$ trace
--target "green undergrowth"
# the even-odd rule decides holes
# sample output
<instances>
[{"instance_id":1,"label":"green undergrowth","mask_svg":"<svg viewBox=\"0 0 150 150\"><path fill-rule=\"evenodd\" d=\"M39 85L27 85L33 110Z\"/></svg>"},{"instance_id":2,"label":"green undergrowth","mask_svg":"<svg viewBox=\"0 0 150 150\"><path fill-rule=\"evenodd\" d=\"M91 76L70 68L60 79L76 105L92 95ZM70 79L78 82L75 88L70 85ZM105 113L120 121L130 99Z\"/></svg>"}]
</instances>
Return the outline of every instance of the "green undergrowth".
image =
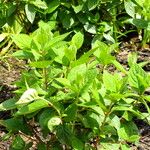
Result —
<instances>
[{"instance_id":1,"label":"green undergrowth","mask_svg":"<svg viewBox=\"0 0 150 150\"><path fill-rule=\"evenodd\" d=\"M114 50L115 44L108 45L102 42L98 39L92 42L92 48L83 54L78 59L77 52L82 47L84 40L84 33L79 31L62 34L58 32L53 32L53 26L47 23L41 22L39 24L39 28L30 34L13 34L10 39L17 45L18 50L12 54L13 56L27 61L28 70L23 72L20 79L15 84L18 88L15 92L15 97L5 101L0 104L0 111L4 111L11 110L11 114L10 118L5 120L1 119L0 121L0 125L4 126L8 132L3 138L4 141L12 137L13 139L10 149L15 150L20 149L25 150L31 148L33 140L29 143L20 135L35 137L37 138L37 149L42 150L50 149L51 150L71 149L78 150L90 150L94 149L103 150L131 150L130 145L134 144L138 146L140 137L139 131L134 121L135 118L140 119L150 124L150 109L148 105L150 101L150 96L145 93L150 86L150 75L142 69L144 63L137 63L137 58L136 54L129 54L128 59L128 69L124 68L116 59L112 54ZM139 107L142 104L145 108L145 112L140 112ZM113 65L115 68L113 72L109 71L109 65ZM67 38L72 36L71 40Z\"/></svg>"}]
</instances>

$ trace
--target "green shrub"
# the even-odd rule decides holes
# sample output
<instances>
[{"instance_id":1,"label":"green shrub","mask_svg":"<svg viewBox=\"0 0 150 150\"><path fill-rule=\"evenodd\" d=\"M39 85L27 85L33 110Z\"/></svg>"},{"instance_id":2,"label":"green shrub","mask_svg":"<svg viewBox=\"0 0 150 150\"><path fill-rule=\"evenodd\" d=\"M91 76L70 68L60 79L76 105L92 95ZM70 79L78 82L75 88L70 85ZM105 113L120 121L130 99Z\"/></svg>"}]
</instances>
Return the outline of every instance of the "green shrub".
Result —
<instances>
[{"instance_id":1,"label":"green shrub","mask_svg":"<svg viewBox=\"0 0 150 150\"><path fill-rule=\"evenodd\" d=\"M28 66L30 69L22 74L20 81L16 82L18 88L15 92L16 96L0 104L0 111L13 110L12 115L9 119L0 121L1 125L5 126L8 131L4 138L14 137L14 141L11 146L14 149L26 149L32 146L32 143L27 144L19 134L36 137L38 142L38 149L46 149L47 146L50 149L74 149L78 150L87 149L123 149L130 149L128 144L133 143L138 144L140 136L138 129L133 120L135 117L143 120L149 122L149 118L150 110L147 103L150 98L144 93L150 85L149 74L144 71L138 63L137 65L135 55L130 55L128 60L130 68L129 71L125 70L121 64L116 61L115 57L111 55L114 46L108 46L97 39L92 45L92 49L85 53L80 58L76 58L77 52L81 47L84 41L84 36L82 32L76 32L70 41L64 40L70 33L60 34L57 32L52 32L53 26L40 21L39 28L30 35L24 34L14 34L12 37L13 42L21 49L12 54L16 57L28 60ZM138 107L141 103L146 107L146 112L139 112ZM111 64L117 68L112 74L108 70L108 69ZM37 125L41 130L41 135L38 134L34 125ZM48 141L46 140L48 135L49 135Z\"/></svg>"}]
</instances>

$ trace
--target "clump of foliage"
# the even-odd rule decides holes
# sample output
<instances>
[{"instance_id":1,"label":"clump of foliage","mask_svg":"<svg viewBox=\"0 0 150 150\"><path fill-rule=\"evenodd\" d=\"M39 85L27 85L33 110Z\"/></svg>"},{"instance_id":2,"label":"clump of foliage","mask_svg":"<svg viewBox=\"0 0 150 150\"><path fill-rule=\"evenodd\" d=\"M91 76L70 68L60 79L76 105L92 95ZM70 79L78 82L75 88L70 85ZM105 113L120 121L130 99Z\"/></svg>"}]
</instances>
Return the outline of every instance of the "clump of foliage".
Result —
<instances>
[{"instance_id":1,"label":"clump of foliage","mask_svg":"<svg viewBox=\"0 0 150 150\"><path fill-rule=\"evenodd\" d=\"M2 33L0 36L1 48L3 48L0 54L1 56L6 54L11 49L12 43L11 38L10 38L12 34L21 32L25 33L29 33L33 31L37 28L37 23L41 20L46 21L44 22L50 21L52 23L57 25L57 29L62 33L73 31L81 31L85 33L84 48L89 49L92 40L101 39L99 40L104 41L109 44L112 44L120 42L120 38L131 32L136 32L140 36L142 33L142 46L144 47L149 41L149 8L148 6L149 0L145 0L141 1L137 0L106 0L74 0L70 1L66 0L50 0L52 1L44 0L11 0L9 1L5 0L1 0L0 3L0 25Z\"/></svg>"},{"instance_id":2,"label":"clump of foliage","mask_svg":"<svg viewBox=\"0 0 150 150\"><path fill-rule=\"evenodd\" d=\"M14 138L11 149L27 149L32 146L32 142L27 144L22 138L21 134L36 137L38 142L37 149L69 149L82 150L96 149L107 150L111 149L120 150L118 149L125 150L130 149L130 143L138 144L140 137L140 135L137 127L133 120L135 117L150 123L150 110L147 103L150 101L150 96L145 94L145 92L150 85L150 76L142 69L141 64L137 64L137 60L136 56L131 54L128 59L129 70L124 69L122 65L111 55L114 45L109 46L99 40L95 40L92 44L92 49L77 58L77 51L81 48L84 41L84 34L80 32L60 34L59 32L53 32L54 28L50 23L39 22L39 28L29 35L20 33L21 34L13 34L12 41L20 48L12 55L18 58L28 60L29 71L24 72L20 80L15 83L19 89L15 91L16 95L14 98L7 100L0 104L0 111L12 110L12 117L8 119L0 121L1 125L5 126L9 133L2 138L7 140L10 136ZM146 111L144 112L140 112L139 107L137 107L141 104L145 105ZM116 69L113 74L109 72L109 66L113 65ZM65 40L70 34L74 34L71 40ZM41 131L36 131L39 127ZM37 133L41 132L41 136Z\"/></svg>"}]
</instances>

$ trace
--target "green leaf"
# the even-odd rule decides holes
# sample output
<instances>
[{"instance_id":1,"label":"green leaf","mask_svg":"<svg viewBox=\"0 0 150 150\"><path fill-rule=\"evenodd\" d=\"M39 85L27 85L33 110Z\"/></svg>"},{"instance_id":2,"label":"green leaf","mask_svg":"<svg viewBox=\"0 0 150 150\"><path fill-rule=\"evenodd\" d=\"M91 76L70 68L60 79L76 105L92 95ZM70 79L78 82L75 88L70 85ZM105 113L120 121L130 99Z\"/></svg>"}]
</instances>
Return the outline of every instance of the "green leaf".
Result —
<instances>
[{"instance_id":1,"label":"green leaf","mask_svg":"<svg viewBox=\"0 0 150 150\"><path fill-rule=\"evenodd\" d=\"M50 107L50 106L49 102L42 99L43 100L38 99L40 100L37 100L30 104L24 106L19 109L15 114L15 116L24 115L29 114L42 109L42 108L49 107Z\"/></svg>"},{"instance_id":2,"label":"green leaf","mask_svg":"<svg viewBox=\"0 0 150 150\"><path fill-rule=\"evenodd\" d=\"M0 120L0 125L5 126L8 131L17 132L20 130L21 131L24 133L31 135L32 134L27 125L22 118L20 119L16 118L13 118L5 120Z\"/></svg>"},{"instance_id":3,"label":"green leaf","mask_svg":"<svg viewBox=\"0 0 150 150\"><path fill-rule=\"evenodd\" d=\"M110 115L109 119L110 118L109 126L110 125L114 127L118 130L120 127L120 118L116 115L112 114L114 115Z\"/></svg>"},{"instance_id":4,"label":"green leaf","mask_svg":"<svg viewBox=\"0 0 150 150\"><path fill-rule=\"evenodd\" d=\"M133 24L135 26L140 29L147 29L148 27L149 21L142 19L129 19L125 22Z\"/></svg>"},{"instance_id":5,"label":"green leaf","mask_svg":"<svg viewBox=\"0 0 150 150\"><path fill-rule=\"evenodd\" d=\"M18 150L26 148L25 147L25 143L21 137L19 136L21 135L17 135L14 140L10 146L10 150Z\"/></svg>"},{"instance_id":6,"label":"green leaf","mask_svg":"<svg viewBox=\"0 0 150 150\"><path fill-rule=\"evenodd\" d=\"M115 59L115 57L111 55L111 49L110 51L109 46L104 43L100 41L96 40L92 45L93 48L98 47L98 48L94 53L95 56L97 57L98 61L104 65L107 65L112 63Z\"/></svg>"},{"instance_id":7,"label":"green leaf","mask_svg":"<svg viewBox=\"0 0 150 150\"><path fill-rule=\"evenodd\" d=\"M68 128L67 126L63 125L58 125L60 126L56 127L56 134L58 138L60 143L64 144L71 145L71 138L72 134Z\"/></svg>"},{"instance_id":8,"label":"green leaf","mask_svg":"<svg viewBox=\"0 0 150 150\"><path fill-rule=\"evenodd\" d=\"M120 144L115 144L107 142L106 143L102 142L101 145L101 150L119 150Z\"/></svg>"},{"instance_id":9,"label":"green leaf","mask_svg":"<svg viewBox=\"0 0 150 150\"><path fill-rule=\"evenodd\" d=\"M114 60L112 62L116 68L120 71L125 74L127 74L127 71L125 69L118 61Z\"/></svg>"},{"instance_id":10,"label":"green leaf","mask_svg":"<svg viewBox=\"0 0 150 150\"><path fill-rule=\"evenodd\" d=\"M44 1L38 0L34 0L36 1L31 1L30 3L37 7L41 9L47 9L48 8L46 2Z\"/></svg>"},{"instance_id":11,"label":"green leaf","mask_svg":"<svg viewBox=\"0 0 150 150\"><path fill-rule=\"evenodd\" d=\"M149 102L150 102L150 96L149 95L146 95L142 97Z\"/></svg>"},{"instance_id":12,"label":"green leaf","mask_svg":"<svg viewBox=\"0 0 150 150\"><path fill-rule=\"evenodd\" d=\"M62 85L66 87L71 88L71 84L69 80L65 78L55 78L55 80L62 84Z\"/></svg>"},{"instance_id":13,"label":"green leaf","mask_svg":"<svg viewBox=\"0 0 150 150\"><path fill-rule=\"evenodd\" d=\"M91 24L88 24L88 23L84 25L84 27L85 31L86 31L92 34L96 34L97 33L96 28L96 26ZM91 0L91 1L92 1L93 0Z\"/></svg>"},{"instance_id":14,"label":"green leaf","mask_svg":"<svg viewBox=\"0 0 150 150\"><path fill-rule=\"evenodd\" d=\"M12 54L12 56L22 59L29 59L34 57L32 53L31 52L31 51L22 50L18 50Z\"/></svg>"},{"instance_id":15,"label":"green leaf","mask_svg":"<svg viewBox=\"0 0 150 150\"><path fill-rule=\"evenodd\" d=\"M16 103L17 101L17 100L12 98L12 99L7 100L1 103L0 106L0 111L4 111L13 109L17 107Z\"/></svg>"},{"instance_id":16,"label":"green leaf","mask_svg":"<svg viewBox=\"0 0 150 150\"><path fill-rule=\"evenodd\" d=\"M65 55L62 60L63 60L63 62L66 62L64 61L66 59L66 60L69 60L69 62L76 60L77 48L74 44L70 45L69 48L66 48L64 50L65 51ZM67 61L66 61L67 62ZM69 65L69 64L68 65Z\"/></svg>"},{"instance_id":17,"label":"green leaf","mask_svg":"<svg viewBox=\"0 0 150 150\"><path fill-rule=\"evenodd\" d=\"M36 12L33 6L34 5L26 4L25 6L25 10L27 18L32 24L35 18Z\"/></svg>"},{"instance_id":18,"label":"green leaf","mask_svg":"<svg viewBox=\"0 0 150 150\"><path fill-rule=\"evenodd\" d=\"M72 4L72 8L74 9L74 11L76 14L80 12L82 9L84 5L82 4L77 6L73 5Z\"/></svg>"},{"instance_id":19,"label":"green leaf","mask_svg":"<svg viewBox=\"0 0 150 150\"><path fill-rule=\"evenodd\" d=\"M45 45L49 43L49 42L52 38L53 35L50 30L50 27L48 27L45 25L41 27L42 26L38 25L40 26L37 30L32 33L33 41L32 39L31 48L34 49L36 50L34 51L41 50L39 51L44 51L45 49Z\"/></svg>"},{"instance_id":20,"label":"green leaf","mask_svg":"<svg viewBox=\"0 0 150 150\"><path fill-rule=\"evenodd\" d=\"M47 8L46 13L51 13L55 11L59 6L60 4L60 0L53 0L49 2L48 5L48 10Z\"/></svg>"},{"instance_id":21,"label":"green leaf","mask_svg":"<svg viewBox=\"0 0 150 150\"><path fill-rule=\"evenodd\" d=\"M138 92L143 93L148 86L149 88L149 78L147 74L138 64L133 64L135 65L132 65L129 71L128 78L128 79L130 86L135 87Z\"/></svg>"},{"instance_id":22,"label":"green leaf","mask_svg":"<svg viewBox=\"0 0 150 150\"><path fill-rule=\"evenodd\" d=\"M95 101L99 106L100 107L105 111L107 111L107 109L105 105L104 100L102 96L98 90L97 87L97 85L94 81L93 88L91 89L93 96L93 97Z\"/></svg>"},{"instance_id":23,"label":"green leaf","mask_svg":"<svg viewBox=\"0 0 150 150\"><path fill-rule=\"evenodd\" d=\"M75 19L73 15L70 11L64 10L63 10L59 12L58 16L59 16L64 28L66 28L67 29L72 27L75 23Z\"/></svg>"},{"instance_id":24,"label":"green leaf","mask_svg":"<svg viewBox=\"0 0 150 150\"><path fill-rule=\"evenodd\" d=\"M89 112L85 115L84 114L84 118L82 115L82 118L80 118L85 128L91 128L94 133L96 134L100 134L100 130L99 132L100 127L102 124L103 120L103 116L100 115L94 112L87 111Z\"/></svg>"},{"instance_id":25,"label":"green leaf","mask_svg":"<svg viewBox=\"0 0 150 150\"><path fill-rule=\"evenodd\" d=\"M88 7L89 11L90 11L96 8L98 5L100 1L98 0L88 0Z\"/></svg>"},{"instance_id":26,"label":"green leaf","mask_svg":"<svg viewBox=\"0 0 150 150\"><path fill-rule=\"evenodd\" d=\"M25 146L25 142L21 137L20 135L17 135L13 141L10 147L10 149L15 150L19 150L23 149L24 150Z\"/></svg>"},{"instance_id":27,"label":"green leaf","mask_svg":"<svg viewBox=\"0 0 150 150\"><path fill-rule=\"evenodd\" d=\"M38 143L37 148L39 150L47 150L46 144L44 143Z\"/></svg>"},{"instance_id":28,"label":"green leaf","mask_svg":"<svg viewBox=\"0 0 150 150\"><path fill-rule=\"evenodd\" d=\"M46 42L45 49L49 50L47 49L50 49L52 47L57 46L57 43L65 39L70 33L71 32L63 34L62 35L58 35L53 38L47 43Z\"/></svg>"},{"instance_id":29,"label":"green leaf","mask_svg":"<svg viewBox=\"0 0 150 150\"><path fill-rule=\"evenodd\" d=\"M84 145L80 139L79 139L74 136L74 137L71 138L72 144L73 149L76 150L83 150L84 149Z\"/></svg>"},{"instance_id":30,"label":"green leaf","mask_svg":"<svg viewBox=\"0 0 150 150\"><path fill-rule=\"evenodd\" d=\"M74 61L71 65L71 67L73 67L83 64L88 63L89 60L91 55L99 48L97 47L96 47L91 50L82 55L78 60Z\"/></svg>"},{"instance_id":31,"label":"green leaf","mask_svg":"<svg viewBox=\"0 0 150 150\"><path fill-rule=\"evenodd\" d=\"M101 117L102 121L103 120L105 115L102 109L101 107L100 109L99 105L98 107L96 102L95 102L83 102L85 103L76 104L79 106L85 108L89 108L93 110L94 110L94 112L98 113Z\"/></svg>"},{"instance_id":32,"label":"green leaf","mask_svg":"<svg viewBox=\"0 0 150 150\"><path fill-rule=\"evenodd\" d=\"M78 50L82 45L84 40L84 36L83 33L79 32L77 32L73 37L71 41L71 43L75 45Z\"/></svg>"},{"instance_id":33,"label":"green leaf","mask_svg":"<svg viewBox=\"0 0 150 150\"><path fill-rule=\"evenodd\" d=\"M50 119L51 118L54 116L56 116L56 112L54 110L50 109L46 109L40 114L39 119L39 123L43 131L44 130L48 130L48 125L47 127L48 122Z\"/></svg>"},{"instance_id":34,"label":"green leaf","mask_svg":"<svg viewBox=\"0 0 150 150\"><path fill-rule=\"evenodd\" d=\"M135 53L129 53L128 56L128 63L130 67L135 64L136 64L137 60L137 53L133 52Z\"/></svg>"},{"instance_id":35,"label":"green leaf","mask_svg":"<svg viewBox=\"0 0 150 150\"><path fill-rule=\"evenodd\" d=\"M125 144L121 144L121 150L131 150L131 147L129 145Z\"/></svg>"},{"instance_id":36,"label":"green leaf","mask_svg":"<svg viewBox=\"0 0 150 150\"><path fill-rule=\"evenodd\" d=\"M18 34L12 36L12 38L13 42L21 49L29 49L30 48L32 39L29 35L25 34L19 34L17 35Z\"/></svg>"},{"instance_id":37,"label":"green leaf","mask_svg":"<svg viewBox=\"0 0 150 150\"><path fill-rule=\"evenodd\" d=\"M74 135L70 130L68 127L69 126L59 125L56 129L56 134L59 140L62 144L64 144L68 145L72 147L72 149L77 150L83 150L83 148L84 146L82 141L80 140L75 136Z\"/></svg>"},{"instance_id":38,"label":"green leaf","mask_svg":"<svg viewBox=\"0 0 150 150\"><path fill-rule=\"evenodd\" d=\"M104 71L103 76L103 82L106 89L113 92L117 92L117 86L118 82L117 84L115 77L111 74L106 71Z\"/></svg>"},{"instance_id":39,"label":"green leaf","mask_svg":"<svg viewBox=\"0 0 150 150\"><path fill-rule=\"evenodd\" d=\"M135 115L136 116L140 118L141 118L145 117L139 112L140 111L134 110L132 106L128 105L122 106L124 105L118 105L120 106L116 106L112 108L112 112L115 111L124 111L122 112L128 111Z\"/></svg>"},{"instance_id":40,"label":"green leaf","mask_svg":"<svg viewBox=\"0 0 150 150\"><path fill-rule=\"evenodd\" d=\"M127 13L129 15L133 18L135 18L135 4L131 1L133 0L125 0L124 2L124 6Z\"/></svg>"},{"instance_id":41,"label":"green leaf","mask_svg":"<svg viewBox=\"0 0 150 150\"><path fill-rule=\"evenodd\" d=\"M76 104L72 103L74 104L70 104L65 110L64 113L66 116L65 115L64 119L66 122L75 121L76 119L77 112L77 108L78 108Z\"/></svg>"},{"instance_id":42,"label":"green leaf","mask_svg":"<svg viewBox=\"0 0 150 150\"><path fill-rule=\"evenodd\" d=\"M52 62L53 61L38 61L36 62L32 62L29 64L31 67L40 68L46 68L50 66Z\"/></svg>"},{"instance_id":43,"label":"green leaf","mask_svg":"<svg viewBox=\"0 0 150 150\"><path fill-rule=\"evenodd\" d=\"M114 136L112 135L117 135L116 129L112 126L108 124L109 125L104 125L102 132L101 130L102 133L100 134L105 135L109 135Z\"/></svg>"},{"instance_id":44,"label":"green leaf","mask_svg":"<svg viewBox=\"0 0 150 150\"><path fill-rule=\"evenodd\" d=\"M79 75L82 79L86 73L87 69L86 65L84 64L80 64L82 65L79 65L75 67L72 68L68 74L67 79L71 82L76 81Z\"/></svg>"},{"instance_id":45,"label":"green leaf","mask_svg":"<svg viewBox=\"0 0 150 150\"><path fill-rule=\"evenodd\" d=\"M51 117L48 122L48 124L47 124L50 131L52 132L56 126L60 125L62 122L61 118L58 116L53 116L55 117Z\"/></svg>"},{"instance_id":46,"label":"green leaf","mask_svg":"<svg viewBox=\"0 0 150 150\"><path fill-rule=\"evenodd\" d=\"M10 34L6 33L1 33L0 36L0 42L1 42Z\"/></svg>"},{"instance_id":47,"label":"green leaf","mask_svg":"<svg viewBox=\"0 0 150 150\"><path fill-rule=\"evenodd\" d=\"M88 91L89 87L91 86L95 79L97 75L97 70L95 69L91 69L87 71L85 75L85 80L84 78L85 82L81 89L80 90L81 95Z\"/></svg>"},{"instance_id":48,"label":"green leaf","mask_svg":"<svg viewBox=\"0 0 150 150\"><path fill-rule=\"evenodd\" d=\"M137 126L132 122L124 122L123 124L122 122L120 129L118 130L118 134L120 138L127 141L128 142L138 142L140 137L139 134L139 132Z\"/></svg>"},{"instance_id":49,"label":"green leaf","mask_svg":"<svg viewBox=\"0 0 150 150\"><path fill-rule=\"evenodd\" d=\"M36 90L31 88L27 90L22 94L22 95L18 101L17 100L16 105L20 105L29 103L37 99L38 98L38 94Z\"/></svg>"}]
</instances>

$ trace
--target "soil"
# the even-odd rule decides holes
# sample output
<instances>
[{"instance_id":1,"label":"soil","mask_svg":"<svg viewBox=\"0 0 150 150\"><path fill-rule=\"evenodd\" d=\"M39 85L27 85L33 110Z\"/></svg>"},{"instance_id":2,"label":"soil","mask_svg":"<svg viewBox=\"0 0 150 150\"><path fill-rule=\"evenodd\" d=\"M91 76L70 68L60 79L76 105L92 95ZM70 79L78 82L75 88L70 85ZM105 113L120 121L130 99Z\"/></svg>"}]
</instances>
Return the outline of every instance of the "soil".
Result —
<instances>
[{"instance_id":1,"label":"soil","mask_svg":"<svg viewBox=\"0 0 150 150\"><path fill-rule=\"evenodd\" d=\"M13 97L14 96L13 91L17 88L14 86L12 86L12 83L16 80L18 80L21 74L22 70L26 69L25 68L25 62L21 61L19 61L13 58L10 58L4 61L0 60L0 102L1 102ZM139 43L138 39L134 39L129 42L124 42L121 46L120 51L116 56L117 60L123 65L128 69L127 61L127 57L130 51L131 52L136 52L138 55L138 62L150 61L150 49L149 47L144 49L139 49L139 47L138 43ZM139 146L137 147L134 145L131 146L133 150L150 150L150 126L144 122L140 120L135 120L135 122L137 125L139 129L141 135L140 142ZM1 139L5 133L6 132L4 128L0 126L0 150L9 150L9 147L11 143L11 139L7 141L2 141ZM1 112L0 115L0 119L5 119L9 118L10 114L10 112L8 111L6 112ZM149 63L143 68L148 72L150 71L150 63Z\"/></svg>"}]
</instances>

